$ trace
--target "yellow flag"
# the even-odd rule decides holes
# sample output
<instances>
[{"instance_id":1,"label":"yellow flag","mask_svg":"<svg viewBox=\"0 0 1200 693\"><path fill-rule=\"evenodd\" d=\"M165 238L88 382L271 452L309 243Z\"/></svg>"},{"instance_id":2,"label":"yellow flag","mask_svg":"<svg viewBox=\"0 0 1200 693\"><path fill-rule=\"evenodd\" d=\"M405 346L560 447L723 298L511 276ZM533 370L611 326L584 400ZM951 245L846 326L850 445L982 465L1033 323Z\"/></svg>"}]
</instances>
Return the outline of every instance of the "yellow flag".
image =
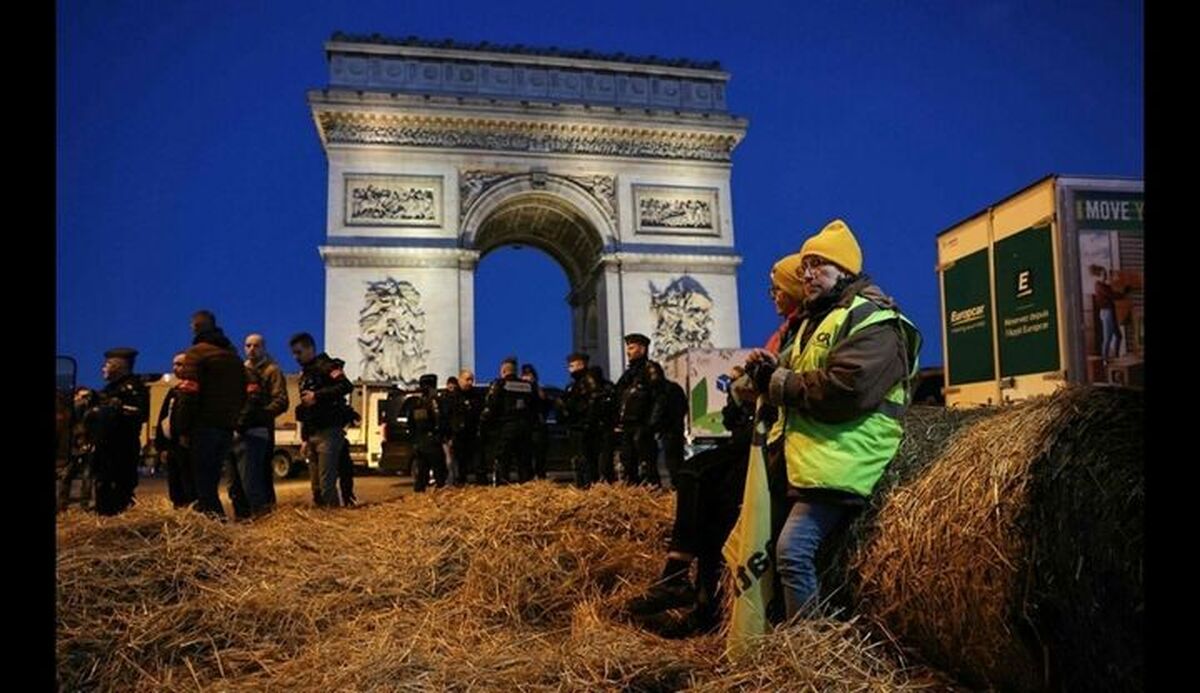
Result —
<instances>
[{"instance_id":1,"label":"yellow flag","mask_svg":"<svg viewBox=\"0 0 1200 693\"><path fill-rule=\"evenodd\" d=\"M725 574L727 599L731 599L726 638L727 651L734 656L744 652L751 639L768 632L767 607L773 596L774 572L770 557L771 529L771 501L763 449L767 431L759 415L765 402L760 396L756 413L753 439L750 450L742 507L736 524L723 547L723 554L727 566Z\"/></svg>"}]
</instances>

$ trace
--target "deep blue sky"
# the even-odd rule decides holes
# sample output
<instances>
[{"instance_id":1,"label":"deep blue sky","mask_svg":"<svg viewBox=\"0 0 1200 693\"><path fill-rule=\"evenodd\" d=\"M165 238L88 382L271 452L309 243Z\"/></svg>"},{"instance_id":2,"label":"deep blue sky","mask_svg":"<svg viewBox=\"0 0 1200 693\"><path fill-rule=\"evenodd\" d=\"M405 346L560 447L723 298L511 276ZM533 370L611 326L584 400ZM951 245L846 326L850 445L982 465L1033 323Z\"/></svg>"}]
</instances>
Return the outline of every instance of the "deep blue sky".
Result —
<instances>
[{"instance_id":1,"label":"deep blue sky","mask_svg":"<svg viewBox=\"0 0 1200 693\"><path fill-rule=\"evenodd\" d=\"M188 316L196 307L211 307L235 341L251 330L264 332L271 350L291 369L284 342L289 334L305 328L322 340L324 271L316 249L325 237L326 164L304 95L328 81L323 45L333 31L544 46L719 61L732 75L727 96L732 112L750 119L747 137L733 154L733 209L737 248L744 258L739 278L742 343L760 344L777 323L766 296L766 274L772 263L833 217L845 217L862 242L867 270L897 299L926 335L925 364L941 363L934 234L1048 173L1143 175L1143 11L1141 2L847 2L762 4L726 2L268 2L60 0L57 6L57 351L78 358L83 382L96 384L103 350L116 344L140 348L139 371L167 370L172 352L189 341ZM477 369L487 378L502 354L513 352L537 364L547 382L561 381L562 355L570 348L565 275L546 255L529 248L497 251L482 261L477 281Z\"/></svg>"}]
</instances>

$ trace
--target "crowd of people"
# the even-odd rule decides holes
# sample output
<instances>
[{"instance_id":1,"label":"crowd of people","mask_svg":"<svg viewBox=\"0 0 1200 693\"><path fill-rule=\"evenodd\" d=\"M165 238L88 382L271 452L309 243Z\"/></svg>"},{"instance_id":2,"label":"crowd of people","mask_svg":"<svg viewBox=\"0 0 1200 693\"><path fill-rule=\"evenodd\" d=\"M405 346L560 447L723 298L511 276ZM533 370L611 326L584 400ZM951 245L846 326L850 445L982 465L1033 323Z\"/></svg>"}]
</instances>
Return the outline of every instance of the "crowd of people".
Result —
<instances>
[{"instance_id":1,"label":"crowd of people","mask_svg":"<svg viewBox=\"0 0 1200 693\"><path fill-rule=\"evenodd\" d=\"M648 355L650 339L636 332L624 336L627 367L614 385L584 352L565 358L570 381L560 397L548 397L533 366L507 357L484 393L477 392L472 371L463 370L439 392L435 374L420 377L419 392L389 397L385 407L388 423L403 422L413 446L413 490L470 483L501 485L547 477L547 414L553 408L567 428L575 484L583 489L597 482L661 485L657 462L661 454L676 496L674 521L661 578L626 605L639 618L687 607L687 616L672 627L684 635L716 628L720 598L721 549L739 516L751 445L761 445L772 497L772 560L779 581L782 617L807 613L820 598L815 555L827 537L863 507L901 443L903 413L911 398L921 339L917 329L863 271L862 251L848 225L836 219L771 268L770 296L783 322L768 341L730 374L733 381L722 417L730 436L715 447L685 458L686 395ZM171 502L225 519L217 488L223 469L229 478L228 495L236 517L253 518L274 508L272 465L274 422L291 405L283 375L259 334L247 336L243 360L207 310L192 316L193 344L173 358L174 385L156 416L154 446L166 467ZM139 455L138 431L149 415L146 388L132 372L136 350L115 348L105 354L103 391L78 390L73 404L79 425L71 459L60 481L60 507L65 507L72 479L89 476L96 513L119 514L132 503ZM314 337L304 332L289 339L290 351L302 369L296 412L317 506L334 507L354 502L345 429L359 416L345 401L352 388L341 360L317 352Z\"/></svg>"}]
</instances>

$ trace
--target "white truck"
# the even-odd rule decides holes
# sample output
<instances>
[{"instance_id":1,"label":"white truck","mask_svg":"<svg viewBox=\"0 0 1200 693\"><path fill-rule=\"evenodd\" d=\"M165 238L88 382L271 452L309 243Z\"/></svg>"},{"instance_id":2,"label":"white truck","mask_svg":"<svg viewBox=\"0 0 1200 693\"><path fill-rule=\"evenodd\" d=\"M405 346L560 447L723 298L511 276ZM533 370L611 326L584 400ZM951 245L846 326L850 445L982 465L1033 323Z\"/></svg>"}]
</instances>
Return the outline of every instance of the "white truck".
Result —
<instances>
[{"instance_id":1,"label":"white truck","mask_svg":"<svg viewBox=\"0 0 1200 693\"><path fill-rule=\"evenodd\" d=\"M378 470L382 458L383 422L381 405L386 399L392 384L388 383L357 381L350 397L350 404L360 417L358 424L346 429L346 440L350 447L351 460L357 466ZM286 374L290 408L275 420L275 446L272 459L272 467L277 478L286 478L298 472L307 463L299 455L301 443L298 425L295 418L295 408L300 399L298 386L300 374ZM148 384L150 395L150 418L142 433L143 457L148 460L153 459L153 428L166 393L174 384L174 376L167 374Z\"/></svg>"},{"instance_id":2,"label":"white truck","mask_svg":"<svg viewBox=\"0 0 1200 693\"><path fill-rule=\"evenodd\" d=\"M350 405L360 417L357 424L346 429L346 440L350 448L351 461L357 466L374 470L379 469L382 456L383 428L382 405L392 387L390 383L364 381L355 381L355 386L350 396ZM286 374L289 400L289 410L276 419L275 442L272 465L277 478L286 478L298 472L307 463L299 455L301 444L299 428L295 418L295 407L300 399L298 387L299 374Z\"/></svg>"}]
</instances>

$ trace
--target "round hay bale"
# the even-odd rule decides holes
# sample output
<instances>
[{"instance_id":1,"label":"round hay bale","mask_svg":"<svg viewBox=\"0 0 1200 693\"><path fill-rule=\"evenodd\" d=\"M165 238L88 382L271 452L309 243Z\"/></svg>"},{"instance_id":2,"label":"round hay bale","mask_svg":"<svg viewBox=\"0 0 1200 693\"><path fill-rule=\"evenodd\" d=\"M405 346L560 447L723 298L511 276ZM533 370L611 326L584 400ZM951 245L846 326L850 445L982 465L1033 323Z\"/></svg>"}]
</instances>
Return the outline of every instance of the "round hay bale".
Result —
<instances>
[{"instance_id":1,"label":"round hay bale","mask_svg":"<svg viewBox=\"0 0 1200 693\"><path fill-rule=\"evenodd\" d=\"M851 526L846 573L857 608L881 630L920 651L924 658L973 684L1019 690L1137 689L1142 685L1143 532L1144 510L1143 407L1141 394L1126 389L1073 388L1006 408L965 412L914 410L906 422L906 441L867 511Z\"/></svg>"}]
</instances>

